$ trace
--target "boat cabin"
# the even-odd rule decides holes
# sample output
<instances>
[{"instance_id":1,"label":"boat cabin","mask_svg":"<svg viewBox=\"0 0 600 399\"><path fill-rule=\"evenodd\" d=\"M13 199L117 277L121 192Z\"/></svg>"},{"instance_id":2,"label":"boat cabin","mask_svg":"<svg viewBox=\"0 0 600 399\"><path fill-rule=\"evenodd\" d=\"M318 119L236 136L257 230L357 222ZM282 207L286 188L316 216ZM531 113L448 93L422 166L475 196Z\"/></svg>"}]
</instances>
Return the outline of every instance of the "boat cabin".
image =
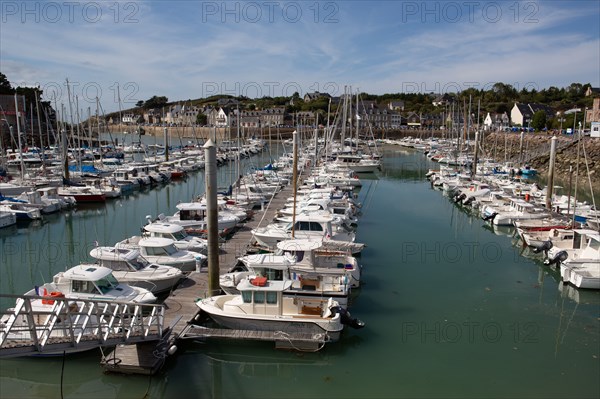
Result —
<instances>
[{"instance_id":1,"label":"boat cabin","mask_svg":"<svg viewBox=\"0 0 600 399\"><path fill-rule=\"evenodd\" d=\"M119 282L114 276L111 269L96 265L89 264L87 265L80 265L72 268L63 273L57 274L54 278L54 282L67 297L71 293L79 293L99 295L104 295L118 288Z\"/></svg>"},{"instance_id":2,"label":"boat cabin","mask_svg":"<svg viewBox=\"0 0 600 399\"><path fill-rule=\"evenodd\" d=\"M90 251L90 255L97 260L99 265L109 268L114 271L130 271L135 272L143 269L150 265L150 264L147 260L140 256L139 250L110 247L96 247Z\"/></svg>"}]
</instances>

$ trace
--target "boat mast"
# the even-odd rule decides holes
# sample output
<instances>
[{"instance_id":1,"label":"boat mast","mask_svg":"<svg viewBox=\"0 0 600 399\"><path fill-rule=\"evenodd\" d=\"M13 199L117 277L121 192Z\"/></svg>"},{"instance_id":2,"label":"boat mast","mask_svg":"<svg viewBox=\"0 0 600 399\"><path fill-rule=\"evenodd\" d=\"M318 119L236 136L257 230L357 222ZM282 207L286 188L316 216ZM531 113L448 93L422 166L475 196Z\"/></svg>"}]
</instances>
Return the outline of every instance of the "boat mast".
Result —
<instances>
[{"instance_id":1,"label":"boat mast","mask_svg":"<svg viewBox=\"0 0 600 399\"><path fill-rule=\"evenodd\" d=\"M19 119L20 114L18 106L18 102L17 95L15 92L14 96L15 106L15 111L17 130L18 142L20 161L20 172L21 182L23 182L24 174L24 163L22 154L21 141L20 118Z\"/></svg>"},{"instance_id":2,"label":"boat mast","mask_svg":"<svg viewBox=\"0 0 600 399\"><path fill-rule=\"evenodd\" d=\"M345 139L345 135L347 119L347 111L348 101L347 86L344 86L344 96L343 109L342 116L341 137L341 148L343 152L343 150Z\"/></svg>"},{"instance_id":3,"label":"boat mast","mask_svg":"<svg viewBox=\"0 0 600 399\"><path fill-rule=\"evenodd\" d=\"M41 121L39 109L39 104L38 93L36 89L35 91L36 109L38 125L38 130L40 138L40 147L41 153L40 155L42 163L42 169L45 173L46 170L45 161L45 154L43 142L43 137L41 125Z\"/></svg>"},{"instance_id":4,"label":"boat mast","mask_svg":"<svg viewBox=\"0 0 600 399\"><path fill-rule=\"evenodd\" d=\"M293 135L293 208L292 223L291 238L294 239L295 237L295 230L296 210L297 188L297 184L298 172L297 174L298 166L298 151L297 134L297 130L294 130Z\"/></svg>"}]
</instances>

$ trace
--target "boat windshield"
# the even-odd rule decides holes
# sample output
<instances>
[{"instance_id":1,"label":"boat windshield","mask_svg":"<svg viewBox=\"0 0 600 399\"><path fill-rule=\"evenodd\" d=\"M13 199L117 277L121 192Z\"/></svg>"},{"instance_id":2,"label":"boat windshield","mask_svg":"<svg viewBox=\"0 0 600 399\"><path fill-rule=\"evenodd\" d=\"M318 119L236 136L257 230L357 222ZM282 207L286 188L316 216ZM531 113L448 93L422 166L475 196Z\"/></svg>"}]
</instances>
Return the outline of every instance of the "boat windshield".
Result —
<instances>
[{"instance_id":1,"label":"boat windshield","mask_svg":"<svg viewBox=\"0 0 600 399\"><path fill-rule=\"evenodd\" d=\"M140 257L128 261L128 264L134 269L138 271L143 269L149 265L149 262L145 259L140 256Z\"/></svg>"},{"instance_id":2,"label":"boat windshield","mask_svg":"<svg viewBox=\"0 0 600 399\"><path fill-rule=\"evenodd\" d=\"M164 247L163 248L168 255L171 256L172 256L178 252L178 249L174 246L176 245L172 244Z\"/></svg>"},{"instance_id":3,"label":"boat windshield","mask_svg":"<svg viewBox=\"0 0 600 399\"><path fill-rule=\"evenodd\" d=\"M172 239L174 239L176 241L181 241L186 239L187 235L184 230L181 230L181 231L173 233L172 234Z\"/></svg>"},{"instance_id":4,"label":"boat windshield","mask_svg":"<svg viewBox=\"0 0 600 399\"><path fill-rule=\"evenodd\" d=\"M119 283L114 276L115 275L109 274L103 278L94 282L94 283L99 290L103 295L107 293L115 288L119 285Z\"/></svg>"}]
</instances>

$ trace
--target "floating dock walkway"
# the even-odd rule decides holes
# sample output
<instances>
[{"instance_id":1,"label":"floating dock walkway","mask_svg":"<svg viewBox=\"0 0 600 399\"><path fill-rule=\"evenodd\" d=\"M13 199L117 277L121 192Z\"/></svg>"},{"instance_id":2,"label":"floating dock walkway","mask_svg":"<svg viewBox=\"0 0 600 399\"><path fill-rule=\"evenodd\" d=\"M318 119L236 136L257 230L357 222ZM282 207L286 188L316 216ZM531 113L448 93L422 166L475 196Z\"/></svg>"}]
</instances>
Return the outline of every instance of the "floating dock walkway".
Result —
<instances>
[{"instance_id":1,"label":"floating dock walkway","mask_svg":"<svg viewBox=\"0 0 600 399\"><path fill-rule=\"evenodd\" d=\"M134 374L154 374L161 368L168 356L175 353L177 341L183 339L210 339L214 338L256 340L275 342L277 348L305 350L318 350L325 343L323 337L308 336L306 333L301 336L269 332L207 328L196 326L200 310L196 304L197 300L210 296L208 289L208 272L204 269L199 272L191 272L177 287L164 302L164 323L166 332L161 341L157 342L118 346L100 361L106 371ZM251 230L259 226L264 226L271 222L277 213L287 202L289 197L293 195L292 184L289 184L273 197L265 210L257 211L252 218L241 226L220 248L219 262L220 274L226 273L235 265L237 258L246 254L248 250L252 249L251 242L252 235Z\"/></svg>"}]
</instances>

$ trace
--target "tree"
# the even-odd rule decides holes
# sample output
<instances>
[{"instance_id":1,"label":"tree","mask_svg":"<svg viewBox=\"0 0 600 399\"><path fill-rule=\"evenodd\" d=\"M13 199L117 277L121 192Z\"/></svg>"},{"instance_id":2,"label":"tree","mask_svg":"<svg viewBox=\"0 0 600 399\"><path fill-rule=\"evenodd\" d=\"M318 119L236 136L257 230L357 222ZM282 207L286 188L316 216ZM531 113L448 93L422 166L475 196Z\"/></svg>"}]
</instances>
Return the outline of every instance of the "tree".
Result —
<instances>
[{"instance_id":1,"label":"tree","mask_svg":"<svg viewBox=\"0 0 600 399\"><path fill-rule=\"evenodd\" d=\"M136 104L136 107L142 107L144 105L144 101L143 100L139 100Z\"/></svg>"},{"instance_id":2,"label":"tree","mask_svg":"<svg viewBox=\"0 0 600 399\"><path fill-rule=\"evenodd\" d=\"M148 109L153 108L160 108L167 104L168 100L168 98L164 96L153 96L144 103L144 108Z\"/></svg>"},{"instance_id":3,"label":"tree","mask_svg":"<svg viewBox=\"0 0 600 399\"><path fill-rule=\"evenodd\" d=\"M531 125L534 129L538 131L541 130L546 127L546 115L545 111L541 110L540 110L536 112L535 112L532 118Z\"/></svg>"},{"instance_id":4,"label":"tree","mask_svg":"<svg viewBox=\"0 0 600 399\"><path fill-rule=\"evenodd\" d=\"M5 95L15 94L15 89L13 88L12 87L9 81L6 77L7 76L0 72L0 94Z\"/></svg>"},{"instance_id":5,"label":"tree","mask_svg":"<svg viewBox=\"0 0 600 399\"><path fill-rule=\"evenodd\" d=\"M207 115L201 112L200 112L197 114L196 121L197 124L202 126L207 125Z\"/></svg>"}]
</instances>

